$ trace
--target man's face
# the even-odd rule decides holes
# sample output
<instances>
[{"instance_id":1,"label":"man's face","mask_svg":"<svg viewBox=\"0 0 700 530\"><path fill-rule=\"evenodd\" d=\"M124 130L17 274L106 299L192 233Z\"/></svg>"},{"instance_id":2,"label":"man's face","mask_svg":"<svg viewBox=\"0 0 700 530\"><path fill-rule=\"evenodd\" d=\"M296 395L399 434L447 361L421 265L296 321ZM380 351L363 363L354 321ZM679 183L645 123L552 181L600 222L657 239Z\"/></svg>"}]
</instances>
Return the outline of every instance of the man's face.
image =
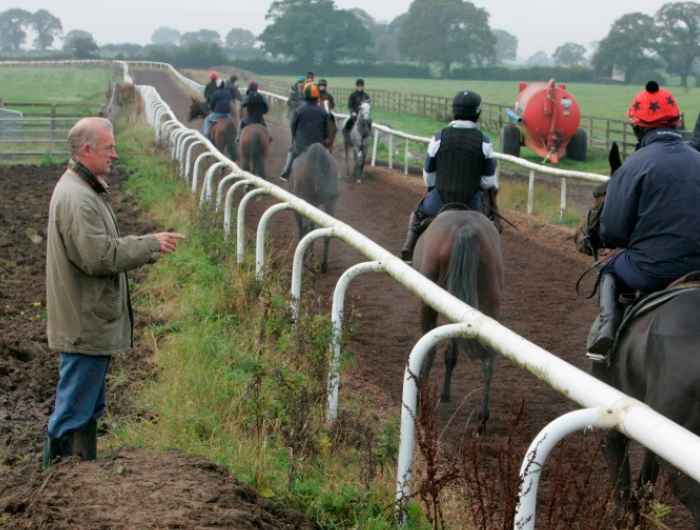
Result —
<instances>
[{"instance_id":1,"label":"man's face","mask_svg":"<svg viewBox=\"0 0 700 530\"><path fill-rule=\"evenodd\" d=\"M97 176L102 176L106 175L110 172L113 162L118 159L113 132L106 129L100 129L97 135L94 148L91 144L84 145L81 150L80 162L88 168L91 172Z\"/></svg>"},{"instance_id":2,"label":"man's face","mask_svg":"<svg viewBox=\"0 0 700 530\"><path fill-rule=\"evenodd\" d=\"M327 87L324 85L318 85L319 90L321 93L325 93Z\"/></svg>"},{"instance_id":3,"label":"man's face","mask_svg":"<svg viewBox=\"0 0 700 530\"><path fill-rule=\"evenodd\" d=\"M355 86L358 92L364 92L364 85L359 84Z\"/></svg>"}]
</instances>

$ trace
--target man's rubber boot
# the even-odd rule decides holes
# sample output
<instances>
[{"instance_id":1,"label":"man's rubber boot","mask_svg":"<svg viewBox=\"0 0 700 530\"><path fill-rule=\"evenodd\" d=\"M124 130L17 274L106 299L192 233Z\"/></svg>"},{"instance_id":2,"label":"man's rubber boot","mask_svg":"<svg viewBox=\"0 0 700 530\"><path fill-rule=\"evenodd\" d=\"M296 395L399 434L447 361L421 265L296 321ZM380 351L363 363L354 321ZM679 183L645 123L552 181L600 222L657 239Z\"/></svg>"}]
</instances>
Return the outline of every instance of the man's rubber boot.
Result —
<instances>
[{"instance_id":1,"label":"man's rubber boot","mask_svg":"<svg viewBox=\"0 0 700 530\"><path fill-rule=\"evenodd\" d=\"M283 170L279 177L279 179L286 182L289 178L291 171L294 158L291 152L287 154L287 159Z\"/></svg>"},{"instance_id":2,"label":"man's rubber boot","mask_svg":"<svg viewBox=\"0 0 700 530\"><path fill-rule=\"evenodd\" d=\"M620 324L622 317L622 311L618 299L618 292L615 276L609 273L603 273L601 277L599 289L600 309L597 332L590 342L588 350L588 356L593 360L599 362L607 361L613 346L617 330Z\"/></svg>"},{"instance_id":3,"label":"man's rubber boot","mask_svg":"<svg viewBox=\"0 0 700 530\"><path fill-rule=\"evenodd\" d=\"M72 440L73 440L72 433L67 434L60 438L51 438L47 432L44 442L42 460L42 468L46 469L61 459L72 455L73 451Z\"/></svg>"},{"instance_id":4,"label":"man's rubber boot","mask_svg":"<svg viewBox=\"0 0 700 530\"><path fill-rule=\"evenodd\" d=\"M400 252L400 258L404 261L411 262L415 245L419 236L419 229L422 220L417 216L415 212L412 212L410 216L406 237L405 241Z\"/></svg>"},{"instance_id":5,"label":"man's rubber boot","mask_svg":"<svg viewBox=\"0 0 700 530\"><path fill-rule=\"evenodd\" d=\"M84 428L73 433L72 451L72 455L78 457L82 460L96 460L97 454L97 423L95 420L91 420Z\"/></svg>"}]
</instances>

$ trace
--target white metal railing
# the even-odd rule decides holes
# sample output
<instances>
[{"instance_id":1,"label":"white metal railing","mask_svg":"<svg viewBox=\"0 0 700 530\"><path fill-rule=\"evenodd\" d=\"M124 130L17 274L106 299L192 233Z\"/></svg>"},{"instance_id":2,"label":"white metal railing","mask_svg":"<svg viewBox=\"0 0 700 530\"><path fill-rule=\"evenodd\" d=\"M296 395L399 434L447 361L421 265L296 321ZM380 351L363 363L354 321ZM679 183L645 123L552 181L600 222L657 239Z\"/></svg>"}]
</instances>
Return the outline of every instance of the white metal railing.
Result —
<instances>
[{"instance_id":1,"label":"white metal railing","mask_svg":"<svg viewBox=\"0 0 700 530\"><path fill-rule=\"evenodd\" d=\"M334 296L332 354L328 380L328 420L336 418L340 372L338 360L342 326L342 300L351 279L364 272L384 272L454 323L437 328L421 339L410 354L404 381L399 462L397 472L397 506L408 496L415 440L414 434L418 392L415 376L420 376L427 351L441 341L456 337L468 337L476 340L514 361L559 392L583 407L582 412L564 415L543 430L536 441L548 439L548 443L534 443L528 451L522 471L521 497L514 528L534 529L535 523L535 498L540 471L556 441L586 425L616 429L643 445L696 480L700 480L700 438L647 406L564 361L467 305L432 282L389 252L353 228L321 211L276 185L245 172L218 152L201 134L182 125L154 88L141 86L139 90L145 99L148 121L155 129L157 139L171 144L171 154L181 163L182 175L196 193L198 186L198 163L206 156L225 169L227 182L239 181L235 187L253 186L253 190L245 194L238 209L237 238L237 261L242 263L246 240L243 222L246 206L254 195L267 194L280 201L265 212L258 229L256 267L259 277L264 273L264 252L265 238L272 214L290 208L322 227L307 235L297 248L292 276L292 304L297 311L300 295L303 251L313 239L331 237L341 240L364 255L369 262L351 268L340 279ZM208 171L202 182L202 201L211 200L213 171ZM200 144L205 150L191 167L190 151L183 146ZM233 206L232 187L227 194L225 210L230 230L233 221L229 211ZM216 202L220 204L224 186L218 186Z\"/></svg>"},{"instance_id":2,"label":"white metal railing","mask_svg":"<svg viewBox=\"0 0 700 530\"><path fill-rule=\"evenodd\" d=\"M533 529L535 525L535 501L538 478L549 452L557 440L588 425L616 429L640 443L694 479L700 482L700 438L647 406L564 361L464 303L429 280L385 249L348 225L332 217L278 186L246 172L225 157L201 134L184 126L153 87L139 85L138 89L144 100L147 121L155 130L156 140L170 149L171 156L178 162L182 176L196 194L199 186L199 170L205 157L215 160L202 179L201 202L205 205L212 200L214 173L222 168L227 175L217 189L216 203L220 205L225 181L239 187L252 186L254 190L246 192L238 208L237 237L237 261L242 261L246 241L243 222L246 206L253 196L265 194L281 201L266 211L258 228L256 270L262 278L265 265L263 248L272 214L290 208L322 227L309 234L296 250L299 257L309 240L321 237L333 237L353 247L367 258L368 262L352 267L340 278L334 295L332 357L329 373L329 420L336 415L340 372L338 360L342 325L342 300L351 279L365 272L384 272L452 322L430 332L417 343L410 354L404 379L399 463L397 471L397 499L399 508L409 492L413 453L415 445L414 434L418 394L416 376L420 376L427 351L442 341L458 336L477 340L515 362L562 394L582 406L582 410L562 416L544 429L529 449L523 465L521 493L514 529ZM296 258L293 273L292 302L297 309L301 290L301 259ZM233 194L230 189L226 196L225 213L229 214L228 221L232 225ZM164 68L163 63L135 63L141 67ZM193 151L198 144L203 150L192 163Z\"/></svg>"}]
</instances>

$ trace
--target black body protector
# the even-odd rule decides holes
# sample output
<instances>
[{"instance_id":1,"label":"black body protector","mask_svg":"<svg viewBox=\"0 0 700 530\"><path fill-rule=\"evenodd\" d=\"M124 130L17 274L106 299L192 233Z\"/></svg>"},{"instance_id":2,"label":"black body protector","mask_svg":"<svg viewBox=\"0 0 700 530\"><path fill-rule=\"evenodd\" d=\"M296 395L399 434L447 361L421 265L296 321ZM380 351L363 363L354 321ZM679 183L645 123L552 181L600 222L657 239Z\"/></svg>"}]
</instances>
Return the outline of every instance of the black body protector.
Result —
<instances>
[{"instance_id":1,"label":"black body protector","mask_svg":"<svg viewBox=\"0 0 700 530\"><path fill-rule=\"evenodd\" d=\"M441 135L441 141L436 158L436 187L444 203L469 203L472 198L480 189L482 177L485 173L486 158L483 152L483 144L485 139L481 131L475 128L465 128L450 127L443 129Z\"/></svg>"}]
</instances>

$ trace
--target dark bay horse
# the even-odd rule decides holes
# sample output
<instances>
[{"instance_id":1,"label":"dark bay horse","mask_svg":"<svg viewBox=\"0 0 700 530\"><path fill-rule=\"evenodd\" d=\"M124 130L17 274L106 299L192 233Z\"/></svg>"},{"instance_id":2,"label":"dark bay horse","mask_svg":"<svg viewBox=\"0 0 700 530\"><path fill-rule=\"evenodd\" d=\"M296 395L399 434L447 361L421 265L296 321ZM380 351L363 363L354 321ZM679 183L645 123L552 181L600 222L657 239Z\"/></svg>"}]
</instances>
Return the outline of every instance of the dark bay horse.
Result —
<instances>
[{"instance_id":1,"label":"dark bay horse","mask_svg":"<svg viewBox=\"0 0 700 530\"><path fill-rule=\"evenodd\" d=\"M313 205L321 208L330 215L334 215L337 200L339 195L338 180L338 169L336 161L325 146L319 143L313 144L295 159L289 179L289 190L295 194ZM299 239L303 238L312 228L313 223L296 213L299 232ZM330 238L326 238L324 242L324 252L321 267L321 272L327 273Z\"/></svg>"},{"instance_id":2,"label":"dark bay horse","mask_svg":"<svg viewBox=\"0 0 700 530\"><path fill-rule=\"evenodd\" d=\"M500 236L494 224L480 212L474 211L454 210L440 213L420 237L417 243L413 257L413 265L421 273L472 307L494 318L499 318L501 299L504 283L504 267ZM494 369L494 352L472 340L456 339L449 342L445 355L446 370L441 397L442 402L449 402L452 373L456 365L459 352L465 352L469 358L480 361L485 380L485 388L480 413L480 430L484 429L489 416L490 387ZM422 304L422 332L426 333L435 328L437 321L437 312L429 306ZM428 377L434 360L434 350L429 357L423 377Z\"/></svg>"},{"instance_id":3,"label":"dark bay horse","mask_svg":"<svg viewBox=\"0 0 700 530\"><path fill-rule=\"evenodd\" d=\"M700 317L700 289L685 292L633 321L621 330L610 363L593 362L592 371L594 376L647 405L695 434L700 436ZM629 438L614 429L606 434L605 452L611 478L620 492L618 501L635 504L633 499L631 471L628 455ZM679 472L674 472L671 477L674 493L695 517L695 530L700 530L700 484ZM637 489L656 482L659 471L659 462L655 454L647 449L637 481ZM609 158L612 174L623 164L617 147L614 143ZM597 190L594 206L601 207L605 185Z\"/></svg>"},{"instance_id":4,"label":"dark bay horse","mask_svg":"<svg viewBox=\"0 0 700 530\"><path fill-rule=\"evenodd\" d=\"M250 172L261 178L266 179L266 164L271 138L267 128L263 125L255 123L246 126L241 133L239 144L241 169Z\"/></svg>"},{"instance_id":5,"label":"dark bay horse","mask_svg":"<svg viewBox=\"0 0 700 530\"><path fill-rule=\"evenodd\" d=\"M366 101L361 104L355 123L350 131L343 127L344 146L347 178L355 178L357 183L361 183L364 177L364 167L368 152L368 146L372 131L371 106L369 102ZM349 160L349 151L352 147L354 163L351 167Z\"/></svg>"},{"instance_id":6,"label":"dark bay horse","mask_svg":"<svg viewBox=\"0 0 700 530\"><path fill-rule=\"evenodd\" d=\"M231 160L235 161L238 159L236 142L237 128L232 114L231 118L217 121L211 128L210 136L216 148L221 152L228 155ZM206 102L192 98L189 113L189 120L190 122L197 118L205 118L211 112Z\"/></svg>"}]
</instances>

